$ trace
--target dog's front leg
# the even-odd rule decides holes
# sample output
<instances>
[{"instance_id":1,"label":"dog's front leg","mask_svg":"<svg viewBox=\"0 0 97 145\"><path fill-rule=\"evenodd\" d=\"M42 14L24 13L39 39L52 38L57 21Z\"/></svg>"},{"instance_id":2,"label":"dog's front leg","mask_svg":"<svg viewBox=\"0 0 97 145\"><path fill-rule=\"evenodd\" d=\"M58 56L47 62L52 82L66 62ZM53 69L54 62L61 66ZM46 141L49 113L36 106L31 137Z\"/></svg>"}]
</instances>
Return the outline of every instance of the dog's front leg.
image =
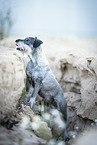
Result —
<instances>
[{"instance_id":1,"label":"dog's front leg","mask_svg":"<svg viewBox=\"0 0 97 145\"><path fill-rule=\"evenodd\" d=\"M33 92L31 96L31 98L29 102L30 104L31 102L31 109L32 107L35 102L36 97L41 87L41 83L38 81L36 82L35 83L35 84Z\"/></svg>"},{"instance_id":2,"label":"dog's front leg","mask_svg":"<svg viewBox=\"0 0 97 145\"><path fill-rule=\"evenodd\" d=\"M28 78L26 80L26 92L25 97L26 95L26 101L27 101L30 95L30 87L31 85Z\"/></svg>"}]
</instances>

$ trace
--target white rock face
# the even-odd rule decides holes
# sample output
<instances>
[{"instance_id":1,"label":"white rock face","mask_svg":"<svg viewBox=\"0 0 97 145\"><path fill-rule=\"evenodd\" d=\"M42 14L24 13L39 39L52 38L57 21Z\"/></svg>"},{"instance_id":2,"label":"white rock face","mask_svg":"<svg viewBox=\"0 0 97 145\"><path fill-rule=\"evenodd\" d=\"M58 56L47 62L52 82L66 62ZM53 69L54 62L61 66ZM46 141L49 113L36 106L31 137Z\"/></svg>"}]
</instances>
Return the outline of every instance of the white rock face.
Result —
<instances>
[{"instance_id":1,"label":"white rock face","mask_svg":"<svg viewBox=\"0 0 97 145\"><path fill-rule=\"evenodd\" d=\"M95 120L97 117L97 89L96 91L97 85L97 64L96 66L97 60L95 56L92 56L92 57L85 54L85 56L83 53L80 55L73 51L74 52L66 53L64 56L65 59L62 59L61 62L62 73L63 73L61 80L62 80L62 85L64 85L63 88L65 92L73 92L81 96L80 101L79 107L77 107L77 115L79 115L83 117L91 120ZM70 97L69 99L69 103L71 101ZM72 104L71 105L72 107Z\"/></svg>"},{"instance_id":2,"label":"white rock face","mask_svg":"<svg viewBox=\"0 0 97 145\"><path fill-rule=\"evenodd\" d=\"M24 87L24 79L25 75L24 70L24 66L23 64L18 58L15 54L16 52L16 50L11 50L11 48L9 48L1 47L0 50L0 113L2 112L4 114L9 114L14 112L19 98L20 98L22 91Z\"/></svg>"}]
</instances>

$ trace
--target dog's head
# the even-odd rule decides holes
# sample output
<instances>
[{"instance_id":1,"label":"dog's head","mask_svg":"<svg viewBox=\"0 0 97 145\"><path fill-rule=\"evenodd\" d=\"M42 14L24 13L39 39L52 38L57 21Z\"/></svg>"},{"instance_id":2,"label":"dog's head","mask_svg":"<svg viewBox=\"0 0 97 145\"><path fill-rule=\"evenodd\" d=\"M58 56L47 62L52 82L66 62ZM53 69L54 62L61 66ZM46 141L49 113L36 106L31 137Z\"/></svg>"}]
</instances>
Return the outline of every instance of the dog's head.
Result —
<instances>
[{"instance_id":1,"label":"dog's head","mask_svg":"<svg viewBox=\"0 0 97 145\"><path fill-rule=\"evenodd\" d=\"M24 39L18 39L14 42L16 42L17 50L19 50L23 52L25 52L28 53L26 52L31 53L32 52L43 43L41 40L37 39L37 37L33 38L34 37L28 37Z\"/></svg>"}]
</instances>

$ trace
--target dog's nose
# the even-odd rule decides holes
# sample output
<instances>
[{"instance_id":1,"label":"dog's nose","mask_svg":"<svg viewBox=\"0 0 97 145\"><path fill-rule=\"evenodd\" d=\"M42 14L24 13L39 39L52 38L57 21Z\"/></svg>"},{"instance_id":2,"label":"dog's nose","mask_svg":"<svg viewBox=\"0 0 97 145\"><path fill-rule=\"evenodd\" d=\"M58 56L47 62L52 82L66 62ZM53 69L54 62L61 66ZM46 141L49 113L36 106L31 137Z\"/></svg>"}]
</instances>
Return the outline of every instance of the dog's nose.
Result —
<instances>
[{"instance_id":1,"label":"dog's nose","mask_svg":"<svg viewBox=\"0 0 97 145\"><path fill-rule=\"evenodd\" d=\"M16 43L20 41L20 39L18 39L14 41L16 42Z\"/></svg>"}]
</instances>

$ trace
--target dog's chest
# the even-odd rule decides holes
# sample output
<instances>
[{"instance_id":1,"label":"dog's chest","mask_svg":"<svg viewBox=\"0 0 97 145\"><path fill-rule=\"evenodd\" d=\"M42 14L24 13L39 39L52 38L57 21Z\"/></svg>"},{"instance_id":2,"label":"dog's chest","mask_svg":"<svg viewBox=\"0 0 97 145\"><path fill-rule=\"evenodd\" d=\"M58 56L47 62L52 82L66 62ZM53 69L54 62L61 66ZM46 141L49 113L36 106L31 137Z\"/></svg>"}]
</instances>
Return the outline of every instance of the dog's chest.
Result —
<instances>
[{"instance_id":1,"label":"dog's chest","mask_svg":"<svg viewBox=\"0 0 97 145\"><path fill-rule=\"evenodd\" d=\"M32 67L34 68L30 68L26 70L26 75L30 78L34 79L35 80L38 78L39 70L37 67Z\"/></svg>"},{"instance_id":2,"label":"dog's chest","mask_svg":"<svg viewBox=\"0 0 97 145\"><path fill-rule=\"evenodd\" d=\"M29 62L26 69L26 75L33 80L37 80L38 79L43 80L43 77L44 79L46 72L47 74L47 70L48 66L43 67L45 66L43 66L41 67L37 65L35 66L33 63Z\"/></svg>"}]
</instances>

